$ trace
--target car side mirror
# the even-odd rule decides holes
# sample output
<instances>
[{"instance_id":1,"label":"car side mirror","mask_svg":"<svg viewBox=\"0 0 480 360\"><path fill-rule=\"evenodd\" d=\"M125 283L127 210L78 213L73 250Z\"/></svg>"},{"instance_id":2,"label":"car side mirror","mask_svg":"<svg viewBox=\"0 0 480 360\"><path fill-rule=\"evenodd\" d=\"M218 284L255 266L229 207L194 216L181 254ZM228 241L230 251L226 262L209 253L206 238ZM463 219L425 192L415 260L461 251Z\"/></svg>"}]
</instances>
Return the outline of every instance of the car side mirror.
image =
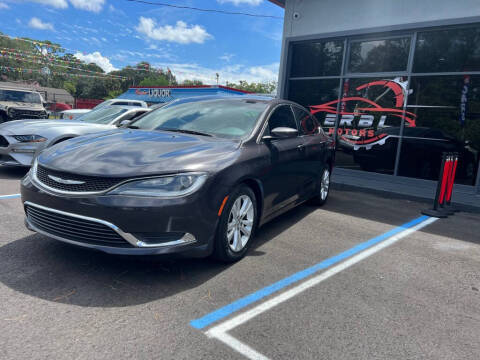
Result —
<instances>
[{"instance_id":1,"label":"car side mirror","mask_svg":"<svg viewBox=\"0 0 480 360\"><path fill-rule=\"evenodd\" d=\"M281 139L284 138L293 138L298 136L298 130L296 129L291 128L287 127L278 127L271 130L271 135L275 138Z\"/></svg>"},{"instance_id":2,"label":"car side mirror","mask_svg":"<svg viewBox=\"0 0 480 360\"><path fill-rule=\"evenodd\" d=\"M132 122L131 120L124 120L122 121L121 121L119 125L118 126L118 127L125 128L129 126Z\"/></svg>"}]
</instances>

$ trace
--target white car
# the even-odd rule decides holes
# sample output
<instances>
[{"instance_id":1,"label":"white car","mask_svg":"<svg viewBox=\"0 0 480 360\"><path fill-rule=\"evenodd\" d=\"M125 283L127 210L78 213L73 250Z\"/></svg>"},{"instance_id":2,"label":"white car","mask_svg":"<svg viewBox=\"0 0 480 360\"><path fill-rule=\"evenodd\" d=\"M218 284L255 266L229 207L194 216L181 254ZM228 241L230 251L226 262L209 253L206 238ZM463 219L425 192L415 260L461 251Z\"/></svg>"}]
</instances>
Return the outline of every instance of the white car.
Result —
<instances>
[{"instance_id":1,"label":"white car","mask_svg":"<svg viewBox=\"0 0 480 360\"><path fill-rule=\"evenodd\" d=\"M137 100L123 99L111 99L103 102L99 104L95 107L92 110L105 107L108 106L117 105L130 106L137 107L148 108L148 104L144 101Z\"/></svg>"},{"instance_id":2,"label":"white car","mask_svg":"<svg viewBox=\"0 0 480 360\"><path fill-rule=\"evenodd\" d=\"M137 107L148 108L148 104L144 101L124 99L111 99L103 102L99 104L92 109L76 109L68 110L61 112L60 119L65 119L72 120L77 119L81 116L93 110L110 106L116 105Z\"/></svg>"},{"instance_id":3,"label":"white car","mask_svg":"<svg viewBox=\"0 0 480 360\"><path fill-rule=\"evenodd\" d=\"M60 119L72 120L77 119L81 116L91 111L91 109L74 109L70 110L66 110L61 112L60 115Z\"/></svg>"},{"instance_id":4,"label":"white car","mask_svg":"<svg viewBox=\"0 0 480 360\"><path fill-rule=\"evenodd\" d=\"M146 113L153 110L145 108L126 106L111 106L94 110L75 120L66 120L62 121L54 120L21 120L11 121L0 125L0 166L14 166L29 167L36 155L44 149L64 141L75 137L103 131L115 129L121 126L123 122L134 120Z\"/></svg>"}]
</instances>

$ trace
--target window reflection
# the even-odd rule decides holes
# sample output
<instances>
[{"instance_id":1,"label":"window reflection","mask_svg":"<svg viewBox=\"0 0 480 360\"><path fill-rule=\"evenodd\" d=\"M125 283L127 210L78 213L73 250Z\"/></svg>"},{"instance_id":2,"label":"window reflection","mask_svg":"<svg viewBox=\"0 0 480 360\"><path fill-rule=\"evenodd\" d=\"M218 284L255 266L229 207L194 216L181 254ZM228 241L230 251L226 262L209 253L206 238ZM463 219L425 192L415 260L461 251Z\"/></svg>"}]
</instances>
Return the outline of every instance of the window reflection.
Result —
<instances>
[{"instance_id":1,"label":"window reflection","mask_svg":"<svg viewBox=\"0 0 480 360\"><path fill-rule=\"evenodd\" d=\"M442 72L450 71L455 72L480 71L480 28L474 28L452 29L419 33L417 37L416 50L415 54L413 72L421 73Z\"/></svg>"},{"instance_id":2,"label":"window reflection","mask_svg":"<svg viewBox=\"0 0 480 360\"><path fill-rule=\"evenodd\" d=\"M352 73L367 73L378 72L401 71L406 71L410 46L410 36L403 38L398 38L383 40L357 41L351 43L350 49L349 70Z\"/></svg>"},{"instance_id":3,"label":"window reflection","mask_svg":"<svg viewBox=\"0 0 480 360\"><path fill-rule=\"evenodd\" d=\"M292 58L291 77L331 76L340 75L343 53L343 41L328 41L324 42L297 43L292 45Z\"/></svg>"}]
</instances>

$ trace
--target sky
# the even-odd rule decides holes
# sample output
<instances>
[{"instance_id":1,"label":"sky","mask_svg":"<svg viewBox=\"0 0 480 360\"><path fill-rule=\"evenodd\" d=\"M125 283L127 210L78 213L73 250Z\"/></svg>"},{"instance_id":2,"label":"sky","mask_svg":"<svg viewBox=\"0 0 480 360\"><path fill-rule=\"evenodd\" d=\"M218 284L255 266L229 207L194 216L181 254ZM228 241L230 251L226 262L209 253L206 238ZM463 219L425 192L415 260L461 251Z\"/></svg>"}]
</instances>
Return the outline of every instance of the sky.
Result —
<instances>
[{"instance_id":1,"label":"sky","mask_svg":"<svg viewBox=\"0 0 480 360\"><path fill-rule=\"evenodd\" d=\"M60 44L80 59L89 62L94 62L107 72L146 60L156 67L170 68L179 81L186 79L198 79L207 84L215 84L217 71L220 76L220 84L242 80L260 82L277 81L280 56L284 9L266 0L176 0L152 1L184 6L275 16L281 18L264 18L203 12L144 4L125 0L0 0L0 31L10 36L49 40Z\"/></svg>"}]
</instances>

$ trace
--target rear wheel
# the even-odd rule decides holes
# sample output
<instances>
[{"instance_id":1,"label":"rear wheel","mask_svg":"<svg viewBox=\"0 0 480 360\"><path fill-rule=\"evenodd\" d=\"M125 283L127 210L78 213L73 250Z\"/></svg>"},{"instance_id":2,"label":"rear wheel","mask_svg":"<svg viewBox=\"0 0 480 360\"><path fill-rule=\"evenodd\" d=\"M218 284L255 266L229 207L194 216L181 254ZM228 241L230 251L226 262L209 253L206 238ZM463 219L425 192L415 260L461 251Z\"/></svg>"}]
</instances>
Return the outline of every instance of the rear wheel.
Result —
<instances>
[{"instance_id":1,"label":"rear wheel","mask_svg":"<svg viewBox=\"0 0 480 360\"><path fill-rule=\"evenodd\" d=\"M0 124L1 124L7 121L7 117L4 113L0 113Z\"/></svg>"},{"instance_id":2,"label":"rear wheel","mask_svg":"<svg viewBox=\"0 0 480 360\"><path fill-rule=\"evenodd\" d=\"M320 206L324 205L327 201L329 193L330 187L330 180L331 174L329 168L325 168L322 172L320 179L316 196L312 199L312 203L318 206Z\"/></svg>"},{"instance_id":3,"label":"rear wheel","mask_svg":"<svg viewBox=\"0 0 480 360\"><path fill-rule=\"evenodd\" d=\"M247 252L254 234L257 223L257 205L255 195L249 187L242 185L235 189L229 197L226 205L223 210L216 235L214 257L225 262L234 262L239 260L244 257Z\"/></svg>"}]
</instances>

